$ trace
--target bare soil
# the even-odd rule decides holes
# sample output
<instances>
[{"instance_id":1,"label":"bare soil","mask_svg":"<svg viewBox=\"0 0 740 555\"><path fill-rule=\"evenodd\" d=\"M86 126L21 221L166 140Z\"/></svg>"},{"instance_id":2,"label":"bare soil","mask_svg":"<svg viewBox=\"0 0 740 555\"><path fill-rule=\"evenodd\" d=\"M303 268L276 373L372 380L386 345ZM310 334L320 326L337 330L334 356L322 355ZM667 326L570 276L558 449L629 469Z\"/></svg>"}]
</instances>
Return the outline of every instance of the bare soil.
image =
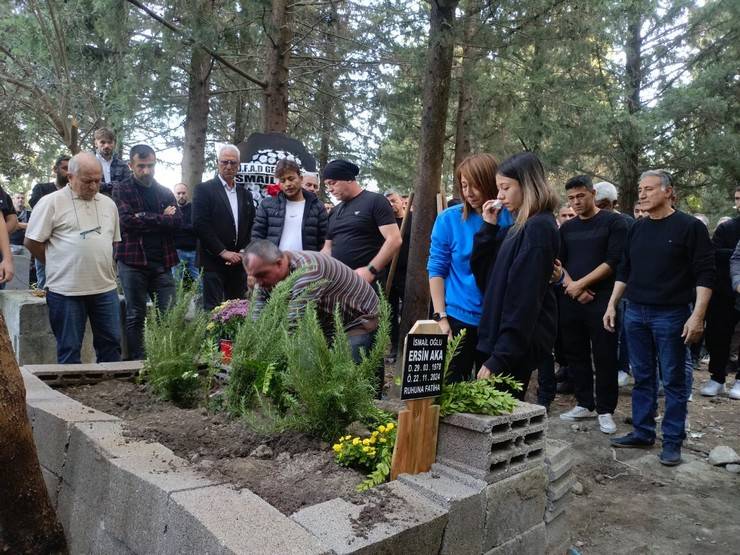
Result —
<instances>
[{"instance_id":1,"label":"bare soil","mask_svg":"<svg viewBox=\"0 0 740 555\"><path fill-rule=\"evenodd\" d=\"M740 454L740 402L727 397L707 398L699 395L699 387L710 377L705 368L695 372L693 401L689 403L689 431L682 453L683 463L676 467L665 467L659 464L660 441L650 450L611 448L607 436L600 432L596 420L575 424L560 420L557 416L575 406L573 395L559 395L552 407L549 420L548 437L570 441L577 459L575 472L583 490L582 494L573 496L567 515L572 533L572 543L580 554L698 554L717 555L740 554L740 475L707 464L707 454L714 446L727 445ZM614 416L619 436L632 430L625 420L631 413L631 385L620 389L619 406ZM535 394L537 384L534 380L528 395Z\"/></svg>"},{"instance_id":2,"label":"bare soil","mask_svg":"<svg viewBox=\"0 0 740 555\"><path fill-rule=\"evenodd\" d=\"M179 456L191 462L200 472L217 481L227 481L238 489L247 488L287 515L305 507L337 497L350 498L364 477L361 473L338 466L335 462L329 445L307 435L294 432L266 435L253 432L242 420L233 418L222 412L210 412L204 408L183 409L161 400L151 393L146 385L117 380L111 380L92 385L66 387L60 391L86 405L124 420L124 432L127 437L161 443Z\"/></svg>"}]
</instances>

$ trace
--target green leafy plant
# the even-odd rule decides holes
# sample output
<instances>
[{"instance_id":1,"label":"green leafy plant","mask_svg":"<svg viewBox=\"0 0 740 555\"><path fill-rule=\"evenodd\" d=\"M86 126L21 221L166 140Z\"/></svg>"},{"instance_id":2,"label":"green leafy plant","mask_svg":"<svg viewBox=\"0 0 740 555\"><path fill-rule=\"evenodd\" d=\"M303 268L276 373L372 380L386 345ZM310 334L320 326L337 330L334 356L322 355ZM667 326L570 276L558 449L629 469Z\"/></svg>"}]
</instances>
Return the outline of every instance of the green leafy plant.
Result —
<instances>
[{"instance_id":1,"label":"green leafy plant","mask_svg":"<svg viewBox=\"0 0 740 555\"><path fill-rule=\"evenodd\" d=\"M149 311L144 325L144 340L146 356L141 376L152 388L156 394L181 406L192 406L197 402L208 382L197 370L196 360L202 348L209 317L201 310L195 309L194 313L190 314L192 302L195 296L195 290L179 283L173 305L165 311L160 311L155 304Z\"/></svg>"},{"instance_id":2,"label":"green leafy plant","mask_svg":"<svg viewBox=\"0 0 740 555\"><path fill-rule=\"evenodd\" d=\"M437 401L440 406L440 416L443 417L453 413L462 412L491 415L496 415L512 412L518 401L507 391L502 391L496 387L502 385L511 390L519 392L522 388L521 384L509 376L493 375L489 378L444 385L440 396Z\"/></svg>"},{"instance_id":3,"label":"green leafy plant","mask_svg":"<svg viewBox=\"0 0 740 555\"><path fill-rule=\"evenodd\" d=\"M363 418L374 410L373 400L375 393L376 370L382 363L384 354L390 340L390 308L385 299L380 299L379 322L373 345L367 354L363 352L360 364L353 362L350 345L338 309L334 315L334 335L330 346L322 330L315 307L312 303L308 303L304 313L298 320L289 341L286 340L287 367L283 377L283 385L287 393L284 397L296 418L298 428L328 441L339 436L349 423Z\"/></svg>"},{"instance_id":4,"label":"green leafy plant","mask_svg":"<svg viewBox=\"0 0 740 555\"><path fill-rule=\"evenodd\" d=\"M368 438L364 438L349 435L340 437L332 448L335 454L335 459L338 464L368 472L368 477L357 487L357 491L363 491L381 484L387 480L391 470L392 456L396 438L397 429L395 422L388 422L377 427Z\"/></svg>"}]
</instances>

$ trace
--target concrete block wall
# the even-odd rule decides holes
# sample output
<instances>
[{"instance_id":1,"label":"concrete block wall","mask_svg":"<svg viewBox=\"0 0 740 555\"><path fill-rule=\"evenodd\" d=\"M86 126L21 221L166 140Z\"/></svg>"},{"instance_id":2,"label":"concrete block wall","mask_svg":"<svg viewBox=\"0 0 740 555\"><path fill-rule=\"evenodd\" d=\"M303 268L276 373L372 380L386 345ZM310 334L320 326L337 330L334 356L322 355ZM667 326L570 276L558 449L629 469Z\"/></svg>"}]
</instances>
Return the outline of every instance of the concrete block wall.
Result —
<instances>
[{"instance_id":1,"label":"concrete block wall","mask_svg":"<svg viewBox=\"0 0 740 555\"><path fill-rule=\"evenodd\" d=\"M546 526L546 545L548 555L561 555L567 552L571 540L567 517L567 507L572 497L571 488L575 481L575 477L573 469L574 461L572 450L567 442L555 440L547 440L545 451L545 466L547 474L546 507L544 519Z\"/></svg>"},{"instance_id":2,"label":"concrete block wall","mask_svg":"<svg viewBox=\"0 0 740 555\"><path fill-rule=\"evenodd\" d=\"M34 296L30 290L1 290L0 295L0 309L5 317L11 342L19 365L46 364L53 364L57 362L56 341L49 323L48 310L45 298ZM88 322L86 326L81 355L82 363L94 363L96 359L92 341L92 333ZM122 332L122 348L125 349L124 316L124 302L121 296Z\"/></svg>"},{"instance_id":3,"label":"concrete block wall","mask_svg":"<svg viewBox=\"0 0 740 555\"><path fill-rule=\"evenodd\" d=\"M545 416L542 407L522 404L513 414L494 418L460 414L445 419L448 459L458 464L435 463L431 472L412 476L407 475L350 500L338 498L304 509L288 517L248 490L239 491L196 473L188 463L160 444L133 441L123 436L121 420L84 406L56 391L24 368L28 407L45 481L68 537L71 553L191 553L372 554L381 553L477 555L488 554L544 554L547 542L564 538L562 515L551 501L561 501L562 480L569 477L571 461L558 449L544 453ZM128 370L121 365L81 365L68 371L79 374L118 373ZM466 454L452 454L449 444L462 445L453 435L460 430L484 437L474 437ZM524 453L525 466L507 459L507 472L489 472L507 450L512 460ZM48 375L51 367L30 367L41 374ZM464 455L479 464L462 464Z\"/></svg>"}]
</instances>

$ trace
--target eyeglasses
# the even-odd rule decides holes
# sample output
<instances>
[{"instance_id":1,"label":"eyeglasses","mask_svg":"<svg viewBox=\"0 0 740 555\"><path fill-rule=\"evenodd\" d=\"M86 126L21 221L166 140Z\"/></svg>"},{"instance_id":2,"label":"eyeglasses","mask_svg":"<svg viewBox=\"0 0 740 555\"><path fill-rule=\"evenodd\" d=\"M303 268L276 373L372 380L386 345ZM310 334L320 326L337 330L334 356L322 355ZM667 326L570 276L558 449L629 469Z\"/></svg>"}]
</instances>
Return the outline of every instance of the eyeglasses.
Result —
<instances>
[{"instance_id":1,"label":"eyeglasses","mask_svg":"<svg viewBox=\"0 0 740 555\"><path fill-rule=\"evenodd\" d=\"M86 239L88 234L95 233L99 234L100 236L102 234L101 230L101 226L97 226L97 227L85 231L81 231L80 234L83 239Z\"/></svg>"},{"instance_id":2,"label":"eyeglasses","mask_svg":"<svg viewBox=\"0 0 740 555\"><path fill-rule=\"evenodd\" d=\"M239 164L239 162L237 161L225 160L221 160L220 159L219 164L226 166L238 166Z\"/></svg>"}]
</instances>

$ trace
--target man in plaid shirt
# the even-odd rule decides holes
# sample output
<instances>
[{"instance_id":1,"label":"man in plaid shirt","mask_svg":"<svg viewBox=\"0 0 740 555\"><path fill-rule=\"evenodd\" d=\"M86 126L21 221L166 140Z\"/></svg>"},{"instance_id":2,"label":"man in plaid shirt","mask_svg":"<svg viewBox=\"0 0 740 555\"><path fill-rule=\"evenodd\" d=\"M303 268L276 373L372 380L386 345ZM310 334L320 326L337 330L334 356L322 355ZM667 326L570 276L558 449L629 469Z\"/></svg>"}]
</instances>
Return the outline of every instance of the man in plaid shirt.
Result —
<instances>
[{"instance_id":1,"label":"man in plaid shirt","mask_svg":"<svg viewBox=\"0 0 740 555\"><path fill-rule=\"evenodd\" d=\"M133 173L113 189L113 198L118 207L122 239L116 249L118 270L126 301L126 331L130 360L144 359L143 332L147 298L151 298L161 311L167 309L175 294L175 285L170 269L179 262L174 245L173 234L183 223L172 192L154 181L155 151L147 145L137 145L131 148L129 165Z\"/></svg>"}]
</instances>

